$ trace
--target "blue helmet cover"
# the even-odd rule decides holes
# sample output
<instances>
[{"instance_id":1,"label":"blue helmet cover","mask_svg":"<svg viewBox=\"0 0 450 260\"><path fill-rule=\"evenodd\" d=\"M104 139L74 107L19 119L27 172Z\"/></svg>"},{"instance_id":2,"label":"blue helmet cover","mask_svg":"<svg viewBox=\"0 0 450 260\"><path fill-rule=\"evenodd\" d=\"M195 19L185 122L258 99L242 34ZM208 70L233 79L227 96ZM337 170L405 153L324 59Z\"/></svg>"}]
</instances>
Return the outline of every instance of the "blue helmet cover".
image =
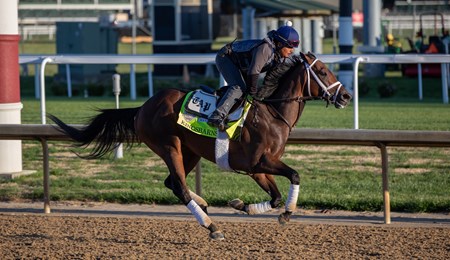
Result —
<instances>
[{"instance_id":1,"label":"blue helmet cover","mask_svg":"<svg viewBox=\"0 0 450 260\"><path fill-rule=\"evenodd\" d=\"M274 35L275 39L280 42L287 47L292 48L297 48L299 44L299 35L295 29L290 26L285 25L287 26L282 26L278 29Z\"/></svg>"}]
</instances>

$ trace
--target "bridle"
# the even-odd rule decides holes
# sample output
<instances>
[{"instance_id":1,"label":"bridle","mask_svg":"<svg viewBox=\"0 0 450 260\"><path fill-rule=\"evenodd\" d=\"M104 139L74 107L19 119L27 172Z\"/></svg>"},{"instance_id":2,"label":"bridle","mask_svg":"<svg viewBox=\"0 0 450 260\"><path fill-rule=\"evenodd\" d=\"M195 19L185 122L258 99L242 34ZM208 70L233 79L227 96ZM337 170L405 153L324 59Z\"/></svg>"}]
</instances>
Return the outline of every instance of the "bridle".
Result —
<instances>
[{"instance_id":1,"label":"bridle","mask_svg":"<svg viewBox=\"0 0 450 260\"><path fill-rule=\"evenodd\" d=\"M307 78L307 83L308 93L310 97L312 97L311 93L310 78L311 73L316 82L321 88L323 92L323 94L321 98L327 101L327 105L330 103L334 104L340 91L342 86L343 86L341 82L337 81L332 84L328 86L326 86L323 82L317 75L312 68L318 60L316 57L315 60L310 64L309 65L306 61L302 61L306 69L308 77ZM337 89L333 95L330 94L329 90L334 89L332 88L337 87Z\"/></svg>"},{"instance_id":2,"label":"bridle","mask_svg":"<svg viewBox=\"0 0 450 260\"><path fill-rule=\"evenodd\" d=\"M299 106L299 110L297 119L292 126L282 114L269 103L282 102L290 102L295 101L299 103L309 100L322 99L327 101L327 107L330 103L334 104L343 85L338 80L330 85L325 85L318 75L313 69L314 66L319 59L315 58L310 65L305 59L300 59L307 73L307 82L308 96L300 96L289 98L269 99L257 100L266 103L273 109L283 122L287 124L291 132L293 127L299 119L301 110ZM312 96L311 91L311 74L318 85L319 85L323 92L322 96ZM337 89L333 95L329 91L337 86Z\"/></svg>"},{"instance_id":3,"label":"bridle","mask_svg":"<svg viewBox=\"0 0 450 260\"><path fill-rule=\"evenodd\" d=\"M319 62L319 58L315 58L313 62L310 64L306 61L304 59L300 59L300 61L303 65L307 73L307 82L308 96L299 96L290 98L268 99L257 100L270 103L281 102L293 102L291 101L302 102L307 100L311 100L322 99L327 101L327 105L330 103L334 104L340 91L342 86L343 86L341 82L337 81L327 87L312 68L318 60ZM318 85L319 85L323 92L322 96L313 96L311 93L311 74ZM338 87L333 95L328 91L336 87Z\"/></svg>"}]
</instances>

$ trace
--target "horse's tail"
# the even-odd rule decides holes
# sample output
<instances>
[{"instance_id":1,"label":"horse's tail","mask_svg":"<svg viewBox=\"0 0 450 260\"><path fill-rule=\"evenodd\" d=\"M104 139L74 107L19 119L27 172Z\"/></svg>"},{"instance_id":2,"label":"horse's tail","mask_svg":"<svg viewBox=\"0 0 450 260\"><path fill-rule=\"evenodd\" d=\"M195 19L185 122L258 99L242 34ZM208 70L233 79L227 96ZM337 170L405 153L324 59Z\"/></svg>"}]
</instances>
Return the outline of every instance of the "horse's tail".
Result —
<instances>
[{"instance_id":1,"label":"horse's tail","mask_svg":"<svg viewBox=\"0 0 450 260\"><path fill-rule=\"evenodd\" d=\"M136 108L114 109L103 109L99 110L101 113L91 118L88 124L82 128L78 128L67 125L54 115L49 115L47 116L60 127L60 131L64 133L77 142L74 146L81 147L86 147L94 142L92 151L87 155L77 155L86 159L94 159L99 158L112 151L121 143L126 143L129 148L134 143L138 141L134 125L134 119L137 114L140 107Z\"/></svg>"}]
</instances>

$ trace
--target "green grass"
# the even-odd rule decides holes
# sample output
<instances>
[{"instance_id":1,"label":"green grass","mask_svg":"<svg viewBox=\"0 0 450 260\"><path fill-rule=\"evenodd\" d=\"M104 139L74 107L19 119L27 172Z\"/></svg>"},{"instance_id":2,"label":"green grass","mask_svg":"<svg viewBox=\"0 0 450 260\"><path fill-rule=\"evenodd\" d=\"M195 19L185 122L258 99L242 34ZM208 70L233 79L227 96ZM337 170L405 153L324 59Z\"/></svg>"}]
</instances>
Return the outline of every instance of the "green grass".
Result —
<instances>
[{"instance_id":1,"label":"green grass","mask_svg":"<svg viewBox=\"0 0 450 260\"><path fill-rule=\"evenodd\" d=\"M167 169L161 159L142 144L124 152L124 158L118 161L108 157L97 160L81 160L72 151L83 153L87 151L76 148L65 142L50 142L51 200L85 200L127 203L159 203L170 204L179 203L178 199L162 184L167 175ZM284 161L299 172L301 177L300 206L306 208L318 208L352 210L382 210L381 159L379 150L374 147L288 145ZM368 79L361 77L359 120L361 129L424 130L450 131L450 106L442 104L440 79L424 79L424 101L418 102L417 79L404 78L397 72L387 72L385 78ZM434 212L450 212L450 148L393 148L389 147L391 208L395 211ZM258 202L270 199L248 176L222 172L212 163L202 160L203 196L212 205L225 205L230 200L238 197L247 202ZM52 91L53 77L46 78L48 87L46 110L68 123L75 124L85 123L88 117L95 115L95 108L113 108L115 104L108 85L102 86L106 89L103 95L96 97L82 98L82 88L71 98L55 95ZM23 141L23 168L37 170L35 174L12 180L0 180L0 200L30 199L39 200L43 199L42 178L42 157L40 145L36 142ZM353 128L353 105L340 111L320 101L308 102L297 127L308 128ZM34 79L30 77L21 77L22 113L22 124L40 123L40 102L34 99ZM121 108L140 106L146 99L146 91L138 91L138 101L130 101L128 96L129 90L126 68L123 68L122 93L120 104ZM396 91L392 97L380 99L377 88L383 82L394 84ZM29 46L20 46L25 53L55 53L50 44L44 42L31 51ZM182 85L180 79L155 79L155 89ZM217 79L193 78L192 86L207 81L207 85L217 87ZM289 184L287 179L276 177L280 189L285 197ZM138 74L137 81L140 88L146 88L146 74ZM192 190L195 186L194 177L192 173L186 181ZM129 45L119 46L120 53L129 53ZM138 52L148 51L146 46L138 46ZM224 38L216 47L229 40ZM47 75L53 75L50 67Z\"/></svg>"},{"instance_id":2,"label":"green grass","mask_svg":"<svg viewBox=\"0 0 450 260\"><path fill-rule=\"evenodd\" d=\"M172 204L179 203L175 196L163 186L163 182L167 175L167 170L160 159L142 145L125 152L124 159L116 161L111 158L85 161L70 153L71 148L68 143L51 142L51 200L102 201L124 203L153 203ZM382 210L381 179L379 152L376 148L358 148L329 146L289 145L285 161L301 174L301 188L299 206L311 209L316 208L371 211ZM438 148L432 149L390 148L390 185L392 210L397 211L422 212L449 212L450 199L448 188L450 184L450 163L447 159L450 153L448 149ZM230 200L238 197L249 203L267 200L268 196L247 176L222 172L210 162L202 161L202 171L203 197L212 205L225 205ZM27 149L24 148L25 168L38 170L36 174L19 178L12 181L0 180L0 199L7 200L21 198L41 201L43 194L41 165L38 145L25 141ZM285 197L289 186L288 180L278 177L276 179ZM194 187L194 178L192 174L188 178L188 186ZM406 158L411 162L405 163ZM428 157L423 157L432 152Z\"/></svg>"},{"instance_id":3,"label":"green grass","mask_svg":"<svg viewBox=\"0 0 450 260\"><path fill-rule=\"evenodd\" d=\"M103 201L125 203L151 203L174 204L179 202L172 192L164 187L163 181L167 176L167 169L162 160L143 145L139 145L130 150L124 151L124 159L114 160L111 156L97 160L81 160L72 151L83 153L87 151L72 147L68 142L50 142L51 200ZM313 209L372 210L378 211L383 209L381 178L381 159L379 150L374 147L288 145L284 161L299 172L301 177L301 188L299 202L300 207ZM450 199L448 187L450 187L450 148L389 148L391 205L393 211L428 212L450 212ZM376 129L450 130L449 106L438 103L361 101L361 128ZM249 203L263 201L270 199L256 184L251 178L243 175L222 172L212 163L202 160L202 175L203 196L212 205L225 205L230 200L238 197ZM12 180L0 180L0 200L24 199L41 200L43 196L42 178L41 146L36 142L24 141L23 158L24 169L37 170L35 174ZM94 115L93 107L104 108L114 107L114 98L75 98L71 99L50 97L47 101L47 111L60 117L68 123L84 123L87 117ZM352 128L353 108L341 110L325 107L325 102L308 102L298 127L327 128ZM40 123L39 101L29 98L23 98L22 123ZM285 197L290 183L284 178L276 177L280 189ZM122 98L120 107L132 107L141 105L144 100L132 101ZM195 182L193 174L188 177L188 185L194 190Z\"/></svg>"}]
</instances>

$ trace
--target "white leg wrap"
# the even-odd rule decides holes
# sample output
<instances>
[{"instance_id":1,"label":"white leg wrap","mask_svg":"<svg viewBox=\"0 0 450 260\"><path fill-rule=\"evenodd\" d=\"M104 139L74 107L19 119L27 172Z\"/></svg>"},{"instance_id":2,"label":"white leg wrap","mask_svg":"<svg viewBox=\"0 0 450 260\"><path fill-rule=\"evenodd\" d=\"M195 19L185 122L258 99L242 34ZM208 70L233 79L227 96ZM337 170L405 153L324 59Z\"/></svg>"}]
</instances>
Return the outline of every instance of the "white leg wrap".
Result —
<instances>
[{"instance_id":1,"label":"white leg wrap","mask_svg":"<svg viewBox=\"0 0 450 260\"><path fill-rule=\"evenodd\" d=\"M288 196L286 202L285 210L289 212L294 212L296 208L298 198L299 190L299 185L295 185L291 184Z\"/></svg>"},{"instance_id":2,"label":"white leg wrap","mask_svg":"<svg viewBox=\"0 0 450 260\"><path fill-rule=\"evenodd\" d=\"M265 201L267 202L263 202L256 204L252 204L248 205L248 212L246 212L250 215L259 214L272 210L272 208L269 201Z\"/></svg>"},{"instance_id":3,"label":"white leg wrap","mask_svg":"<svg viewBox=\"0 0 450 260\"><path fill-rule=\"evenodd\" d=\"M194 200L191 200L187 205L187 207L195 217L199 224L205 227L209 227L212 222L205 212L204 212Z\"/></svg>"}]
</instances>

